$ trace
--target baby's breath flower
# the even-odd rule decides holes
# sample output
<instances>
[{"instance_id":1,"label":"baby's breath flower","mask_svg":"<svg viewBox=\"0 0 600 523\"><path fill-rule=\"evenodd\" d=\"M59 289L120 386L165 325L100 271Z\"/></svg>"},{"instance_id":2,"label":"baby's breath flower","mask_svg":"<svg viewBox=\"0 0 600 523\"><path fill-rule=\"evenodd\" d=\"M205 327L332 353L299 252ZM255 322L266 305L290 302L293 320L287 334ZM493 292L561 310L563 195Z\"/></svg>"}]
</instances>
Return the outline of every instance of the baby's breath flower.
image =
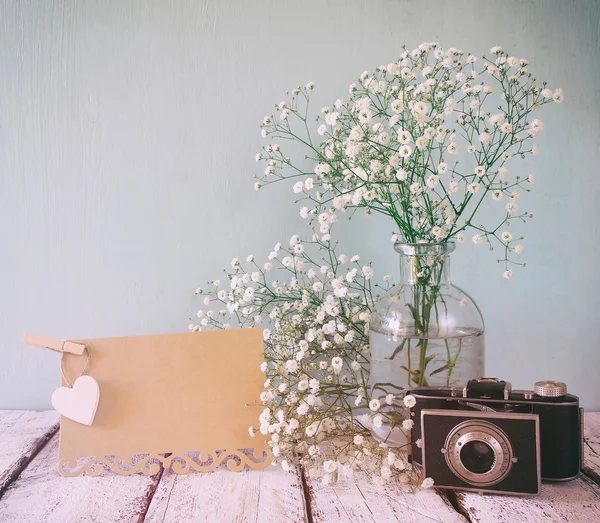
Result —
<instances>
[{"instance_id":1,"label":"baby's breath flower","mask_svg":"<svg viewBox=\"0 0 600 523\"><path fill-rule=\"evenodd\" d=\"M479 141L484 144L489 144L491 141L491 136L488 132L484 132L479 135Z\"/></svg>"},{"instance_id":2,"label":"baby's breath flower","mask_svg":"<svg viewBox=\"0 0 600 523\"><path fill-rule=\"evenodd\" d=\"M305 428L306 436L313 437L316 435L318 428L318 422L314 422Z\"/></svg>"},{"instance_id":3,"label":"baby's breath flower","mask_svg":"<svg viewBox=\"0 0 600 523\"><path fill-rule=\"evenodd\" d=\"M414 396L412 395L407 395L403 398L403 402L404 404L407 408L411 408L415 406L416 404L416 400Z\"/></svg>"},{"instance_id":4,"label":"baby's breath flower","mask_svg":"<svg viewBox=\"0 0 600 523\"><path fill-rule=\"evenodd\" d=\"M410 430L412 429L414 425L414 421L411 419L405 419L402 423L402 428L405 430Z\"/></svg>"},{"instance_id":5,"label":"baby's breath flower","mask_svg":"<svg viewBox=\"0 0 600 523\"><path fill-rule=\"evenodd\" d=\"M375 411L379 410L380 406L380 402L378 399L374 398L369 402L369 406L370 410Z\"/></svg>"},{"instance_id":6,"label":"baby's breath flower","mask_svg":"<svg viewBox=\"0 0 600 523\"><path fill-rule=\"evenodd\" d=\"M557 103L561 103L564 101L564 97L563 90L560 88L555 90L552 96L552 99Z\"/></svg>"},{"instance_id":7,"label":"baby's breath flower","mask_svg":"<svg viewBox=\"0 0 600 523\"><path fill-rule=\"evenodd\" d=\"M336 374L339 374L343 366L343 361L341 357L337 356L331 360L331 365L333 369Z\"/></svg>"},{"instance_id":8,"label":"baby's breath flower","mask_svg":"<svg viewBox=\"0 0 600 523\"><path fill-rule=\"evenodd\" d=\"M468 184L467 189L468 192L473 194L478 192L480 188L480 184L476 182L471 182L473 183Z\"/></svg>"},{"instance_id":9,"label":"baby's breath flower","mask_svg":"<svg viewBox=\"0 0 600 523\"><path fill-rule=\"evenodd\" d=\"M369 266L363 266L362 271L362 273L365 279L368 280L372 278L374 273L373 269Z\"/></svg>"},{"instance_id":10,"label":"baby's breath flower","mask_svg":"<svg viewBox=\"0 0 600 523\"><path fill-rule=\"evenodd\" d=\"M326 473L333 473L338 467L338 462L333 460L328 460L323 463L323 468Z\"/></svg>"},{"instance_id":11,"label":"baby's breath flower","mask_svg":"<svg viewBox=\"0 0 600 523\"><path fill-rule=\"evenodd\" d=\"M434 485L434 481L432 478L428 477L426 478L425 478L421 484L421 487L425 489L428 489L433 487Z\"/></svg>"}]
</instances>

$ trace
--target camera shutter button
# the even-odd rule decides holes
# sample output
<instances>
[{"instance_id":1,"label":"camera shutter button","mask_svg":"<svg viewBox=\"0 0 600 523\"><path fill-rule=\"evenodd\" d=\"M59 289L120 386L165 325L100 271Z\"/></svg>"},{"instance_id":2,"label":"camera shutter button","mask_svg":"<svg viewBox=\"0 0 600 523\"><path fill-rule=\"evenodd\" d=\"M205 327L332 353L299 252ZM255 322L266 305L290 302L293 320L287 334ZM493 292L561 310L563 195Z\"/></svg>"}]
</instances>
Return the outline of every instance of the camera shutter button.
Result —
<instances>
[{"instance_id":1,"label":"camera shutter button","mask_svg":"<svg viewBox=\"0 0 600 523\"><path fill-rule=\"evenodd\" d=\"M565 383L551 380L537 381L534 386L534 394L544 397L559 397L564 396L567 392L567 387Z\"/></svg>"}]
</instances>

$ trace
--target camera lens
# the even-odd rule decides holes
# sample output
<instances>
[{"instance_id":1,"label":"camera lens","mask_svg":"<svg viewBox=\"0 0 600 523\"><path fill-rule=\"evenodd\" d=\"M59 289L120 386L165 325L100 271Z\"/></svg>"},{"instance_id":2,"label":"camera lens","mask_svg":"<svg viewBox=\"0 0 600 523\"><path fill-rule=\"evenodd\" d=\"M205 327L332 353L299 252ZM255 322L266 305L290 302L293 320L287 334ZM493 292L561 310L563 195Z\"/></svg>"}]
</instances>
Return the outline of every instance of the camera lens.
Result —
<instances>
[{"instance_id":1,"label":"camera lens","mask_svg":"<svg viewBox=\"0 0 600 523\"><path fill-rule=\"evenodd\" d=\"M493 468L495 461L495 453L491 446L484 442L475 440L472 440L465 443L460 452L460 460L466 469L476 474L483 474L488 472Z\"/></svg>"},{"instance_id":2,"label":"camera lens","mask_svg":"<svg viewBox=\"0 0 600 523\"><path fill-rule=\"evenodd\" d=\"M446 461L449 468L456 476L467 483L477 486L490 486L499 483L509 474L513 464L512 459L514 455L511 444L508 437L500 427L488 420L476 419L471 419L458 424L448 432L443 449Z\"/></svg>"}]
</instances>

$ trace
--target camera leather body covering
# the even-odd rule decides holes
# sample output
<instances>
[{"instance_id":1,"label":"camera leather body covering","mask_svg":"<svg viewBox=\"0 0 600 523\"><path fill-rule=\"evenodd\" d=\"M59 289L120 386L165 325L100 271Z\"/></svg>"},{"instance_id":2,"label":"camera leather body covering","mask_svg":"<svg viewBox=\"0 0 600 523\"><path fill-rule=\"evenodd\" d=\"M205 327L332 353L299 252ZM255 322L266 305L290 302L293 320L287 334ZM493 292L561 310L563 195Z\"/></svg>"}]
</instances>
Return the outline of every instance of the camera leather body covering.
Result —
<instances>
[{"instance_id":1,"label":"camera leather body covering","mask_svg":"<svg viewBox=\"0 0 600 523\"><path fill-rule=\"evenodd\" d=\"M540 493L541 487L539 444L539 419L536 415L503 413L490 418L488 413L480 412L470 413L463 411L443 411L424 409L421 414L421 423L427 438L421 450L425 457L423 468L424 475L433 478L437 488L447 488L483 492L525 495L535 495ZM475 448L468 448L470 435L474 436L479 444L487 447L487 453L490 457L487 464L478 457ZM469 453L474 456L469 464Z\"/></svg>"},{"instance_id":2,"label":"camera leather body covering","mask_svg":"<svg viewBox=\"0 0 600 523\"><path fill-rule=\"evenodd\" d=\"M578 397L566 393L559 397L544 397L529 391L512 391L509 383L493 379L471 380L465 389L451 388L415 388L406 392L416 398L416 404L409 411L414 424L411 436L412 446L412 460L418 464L423 465L423 451L415 444L420 438L426 447L434 432L443 430L440 423L443 418L444 411L457 412L466 418L483 418L492 423L502 425L506 414L525 414L537 417L539 424L538 444L541 461L541 479L559 481L573 479L579 475L582 467L583 448L583 411L579 407ZM429 411L434 410L439 412L435 420L439 427L432 423L423 428L421 419L423 410ZM432 474L431 464L426 463L427 474L436 479ZM447 488L467 488L456 485ZM475 490L495 490L492 487Z\"/></svg>"}]
</instances>

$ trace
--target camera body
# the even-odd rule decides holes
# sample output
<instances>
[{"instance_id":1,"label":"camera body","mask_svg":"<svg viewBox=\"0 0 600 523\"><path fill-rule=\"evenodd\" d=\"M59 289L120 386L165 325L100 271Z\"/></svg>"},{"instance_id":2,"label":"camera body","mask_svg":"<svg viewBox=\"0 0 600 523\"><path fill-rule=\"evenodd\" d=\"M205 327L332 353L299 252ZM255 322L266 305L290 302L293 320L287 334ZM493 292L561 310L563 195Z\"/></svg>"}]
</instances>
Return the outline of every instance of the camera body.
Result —
<instances>
[{"instance_id":1,"label":"camera body","mask_svg":"<svg viewBox=\"0 0 600 523\"><path fill-rule=\"evenodd\" d=\"M414 424L411 436L413 461L423 466L425 475L433 478L437 487L445 488L515 494L539 494L542 480L566 481L579 476L582 467L583 451L583 411L576 396L566 393L565 383L548 381L537 382L533 391L513 390L510 383L493 378L484 378L470 381L464 389L420 387L406 391L417 400L409 412Z\"/></svg>"}]
</instances>

